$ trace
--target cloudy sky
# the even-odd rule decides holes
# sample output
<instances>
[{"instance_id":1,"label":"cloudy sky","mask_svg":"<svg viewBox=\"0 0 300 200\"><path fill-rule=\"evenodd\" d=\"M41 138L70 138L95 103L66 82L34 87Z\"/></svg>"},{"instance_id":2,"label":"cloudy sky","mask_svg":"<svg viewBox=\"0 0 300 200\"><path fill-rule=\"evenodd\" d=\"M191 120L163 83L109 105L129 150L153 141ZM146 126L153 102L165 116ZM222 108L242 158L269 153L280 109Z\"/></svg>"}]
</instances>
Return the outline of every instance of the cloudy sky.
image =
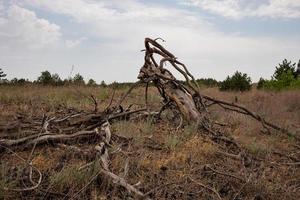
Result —
<instances>
[{"instance_id":1,"label":"cloudy sky","mask_svg":"<svg viewBox=\"0 0 300 200\"><path fill-rule=\"evenodd\" d=\"M14 77L36 79L42 70L48 70L52 73L57 73L63 78L67 78L71 74L72 64L74 68L72 74L79 73L88 78L92 78L99 82L103 79L107 82L116 81L135 81L140 67L143 63L143 38L148 37L163 37L166 41L165 46L183 62L188 66L191 71L197 78L210 77L222 80L228 75L237 70L248 73L255 82L259 77L270 78L276 65L285 58L297 63L300 58L300 0L156 0L0 0L0 66L8 75L9 80Z\"/></svg>"}]
</instances>

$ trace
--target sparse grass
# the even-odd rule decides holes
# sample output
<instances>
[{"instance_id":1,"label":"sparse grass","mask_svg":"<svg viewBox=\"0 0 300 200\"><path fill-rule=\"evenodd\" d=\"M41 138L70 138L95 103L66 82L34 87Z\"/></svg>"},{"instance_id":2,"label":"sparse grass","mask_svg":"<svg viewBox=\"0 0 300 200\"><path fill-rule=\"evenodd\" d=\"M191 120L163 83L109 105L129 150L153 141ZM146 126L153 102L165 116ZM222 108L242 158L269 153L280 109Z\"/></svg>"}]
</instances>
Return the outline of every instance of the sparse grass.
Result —
<instances>
[{"instance_id":1,"label":"sparse grass","mask_svg":"<svg viewBox=\"0 0 300 200\"><path fill-rule=\"evenodd\" d=\"M70 189L74 191L80 189L84 186L98 173L98 169L100 168L100 164L97 160L91 165L91 167L85 170L79 170L79 166L75 165L68 165L64 167L61 171L53 173L49 178L49 181L52 188L58 191L63 192L70 190Z\"/></svg>"},{"instance_id":2,"label":"sparse grass","mask_svg":"<svg viewBox=\"0 0 300 200\"><path fill-rule=\"evenodd\" d=\"M225 149L210 140L195 125L184 125L183 129L175 130L178 124L176 120L172 120L172 115L166 111L162 116L162 120L155 122L152 118L130 121L120 121L112 123L111 131L115 134L129 138L132 138L128 144L112 144L115 148L120 147L123 151L111 155L110 169L117 174L123 174L125 160L129 159L129 172L126 178L128 182L134 184L140 181L145 192L159 186L170 182L183 181L184 184L174 185L157 190L152 199L207 199L212 197L204 193L204 189L192 196L200 188L185 181L188 175L192 175L200 181L220 191L229 186L228 192L224 195L224 199L232 199L243 183L239 183L232 179L202 170L204 165L209 164L220 171L225 171L238 175L243 171L240 162L225 156L220 156L217 152ZM267 164L258 165L252 166L246 170L260 170L264 175L246 185L237 199L254 199L257 194L266 199L299 199L300 194L294 179L299 180L300 174L297 166L279 166L273 167L269 162L293 162L285 158L274 156L270 151L275 150L289 154L295 152L295 145L300 145L294 136L284 136L277 134L266 134L261 132L262 126L255 121L241 115L223 110L217 107L210 107L211 113L215 113L213 118L230 126L217 127L223 132L232 137L254 158L265 159ZM0 124L7 124L19 113L25 113L31 116L41 118L44 113L49 114L60 105L89 111L93 110L93 102L87 97L92 93L99 101L99 109L103 110L109 103L113 90L112 88L90 87L79 87L75 89L71 87L0 87ZM67 199L80 190L98 171L97 163L85 170L79 171L77 169L88 161L73 157L64 149L47 144L42 148L37 148L32 163L41 170L44 176L41 189L63 193ZM295 90L276 92L258 91L254 89L246 93L232 92L221 92L214 88L201 88L205 94L232 102L238 97L238 103L242 104L254 111L263 115L269 120L289 128L296 135L300 133L300 92ZM22 194L10 193L3 191L3 187L22 187L20 180L12 177L10 169L12 165L21 166L14 158L0 154L1 165L0 178L0 199L20 199ZM121 189L103 181L102 177L94 182L99 193L109 199L121 199L127 198L126 193ZM133 91L124 102L124 108L133 103L135 108L144 107L144 88L140 87ZM151 111L161 108L160 99L155 88L149 88L149 94L148 99ZM117 89L113 102L113 106L122 95L126 93L126 89ZM89 190L81 192L87 196L81 196L76 199L90 199ZM39 192L34 190L26 199L34 199ZM288 183L293 185L294 191L284 191ZM24 158L28 157L31 151L22 151ZM47 197L48 199L63 198L55 195ZM108 196L108 194L121 194L124 196ZM58 164L64 165L57 170ZM86 147L92 148L87 142ZM300 159L298 154L294 155Z\"/></svg>"},{"instance_id":3,"label":"sparse grass","mask_svg":"<svg viewBox=\"0 0 300 200\"><path fill-rule=\"evenodd\" d=\"M261 144L254 140L254 141L251 142L247 147L247 148L252 155L257 156L266 156L266 154L268 151L268 146L265 144Z\"/></svg>"},{"instance_id":4,"label":"sparse grass","mask_svg":"<svg viewBox=\"0 0 300 200\"><path fill-rule=\"evenodd\" d=\"M172 134L167 136L165 144L167 148L168 148L173 151L174 151L177 146L181 143L181 139L179 138L180 137L174 134Z\"/></svg>"},{"instance_id":5,"label":"sparse grass","mask_svg":"<svg viewBox=\"0 0 300 200\"><path fill-rule=\"evenodd\" d=\"M76 186L83 186L84 182L85 183L89 176L86 176L85 172L79 171L77 166L67 166L60 171L60 172L53 174L50 178L50 185L52 185L52 187L60 191L68 190L68 189L73 187Z\"/></svg>"},{"instance_id":6,"label":"sparse grass","mask_svg":"<svg viewBox=\"0 0 300 200\"><path fill-rule=\"evenodd\" d=\"M14 197L13 196L12 192L5 190L5 188L15 188L17 185L16 176L17 178L20 173L20 171L17 167L14 171L16 177L13 177L13 175L10 169L9 169L10 167L6 164L1 162L0 165L0 199L6 199L12 197Z\"/></svg>"},{"instance_id":7,"label":"sparse grass","mask_svg":"<svg viewBox=\"0 0 300 200\"><path fill-rule=\"evenodd\" d=\"M187 125L184 127L183 134L187 137L191 137L189 136L193 135L197 134L198 130L198 129L197 125L193 124L189 124L191 125Z\"/></svg>"}]
</instances>

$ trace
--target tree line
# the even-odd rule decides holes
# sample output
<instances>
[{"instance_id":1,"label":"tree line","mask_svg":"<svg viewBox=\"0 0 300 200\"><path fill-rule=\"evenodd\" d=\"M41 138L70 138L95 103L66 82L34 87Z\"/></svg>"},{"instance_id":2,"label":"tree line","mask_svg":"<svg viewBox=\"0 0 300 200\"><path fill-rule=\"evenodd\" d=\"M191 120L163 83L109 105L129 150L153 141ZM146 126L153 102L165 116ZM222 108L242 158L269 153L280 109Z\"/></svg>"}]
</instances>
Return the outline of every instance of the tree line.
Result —
<instances>
[{"instance_id":1,"label":"tree line","mask_svg":"<svg viewBox=\"0 0 300 200\"><path fill-rule=\"evenodd\" d=\"M65 79L61 79L59 75L56 73L52 74L48 71L45 71L41 72L41 74L36 80L32 81L28 80L30 79L19 78L21 79L16 78L10 79L12 80L5 79L6 75L2 70L0 67L0 84L5 85L18 85L33 84L42 85L47 86L45 85L56 86L62 86L74 84L75 85L81 85L96 86L98 85L95 80L91 79L90 79L86 82L84 81L84 77L78 73L73 77L72 77ZM105 86L107 86L105 82L103 80L100 85Z\"/></svg>"},{"instance_id":2,"label":"tree line","mask_svg":"<svg viewBox=\"0 0 300 200\"><path fill-rule=\"evenodd\" d=\"M31 81L23 78L19 79L15 78L10 80L5 79L6 75L0 67L0 85L20 85L31 84L56 86L75 85L100 86L105 87L122 88L131 87L135 83L129 82L115 82L107 84L103 81L98 85L94 79L90 79L86 82L84 81L84 77L78 73L73 77L66 79L61 79L57 73L52 74L48 71L43 71L39 77L35 81ZM267 79L260 78L259 82L256 84L257 89L278 90L289 88L296 88L300 89L300 59L297 65L286 59L284 60L276 66L274 73L269 80ZM197 79L196 81L200 86L213 87L218 87L222 91L246 91L251 89L253 85L250 77L245 73L237 71L231 76L229 76L223 81L218 81L212 78L205 78ZM181 82L184 84L184 81Z\"/></svg>"},{"instance_id":3,"label":"tree line","mask_svg":"<svg viewBox=\"0 0 300 200\"><path fill-rule=\"evenodd\" d=\"M272 90L293 89L300 89L300 59L297 65L291 61L285 59L275 67L274 73L269 80L261 78L260 79L256 86L258 89ZM221 82L219 86L220 90L225 90L246 91L251 89L252 83L251 78L247 74L236 71L233 76L229 76L222 82Z\"/></svg>"}]
</instances>

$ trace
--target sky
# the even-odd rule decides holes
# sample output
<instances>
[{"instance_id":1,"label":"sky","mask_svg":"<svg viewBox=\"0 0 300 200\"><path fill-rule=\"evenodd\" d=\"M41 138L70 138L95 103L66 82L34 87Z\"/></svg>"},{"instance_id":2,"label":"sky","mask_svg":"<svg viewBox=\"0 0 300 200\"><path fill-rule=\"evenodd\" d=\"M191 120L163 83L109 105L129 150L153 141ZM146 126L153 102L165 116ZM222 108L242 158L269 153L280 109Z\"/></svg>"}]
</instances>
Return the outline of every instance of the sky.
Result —
<instances>
[{"instance_id":1,"label":"sky","mask_svg":"<svg viewBox=\"0 0 300 200\"><path fill-rule=\"evenodd\" d=\"M277 64L285 58L297 63L300 58L300 0L156 0L0 0L0 67L7 75L7 79L18 78L27 78L34 81L42 71L48 70L52 73L58 73L62 79L79 73L87 79L92 78L99 83L103 80L108 83L115 81L136 81L139 70L143 63L144 37L156 38L160 37L167 41L162 44L185 64L196 78L214 78L218 80L224 79L238 70L249 75L255 83L260 77L270 78L274 71Z\"/></svg>"}]
</instances>

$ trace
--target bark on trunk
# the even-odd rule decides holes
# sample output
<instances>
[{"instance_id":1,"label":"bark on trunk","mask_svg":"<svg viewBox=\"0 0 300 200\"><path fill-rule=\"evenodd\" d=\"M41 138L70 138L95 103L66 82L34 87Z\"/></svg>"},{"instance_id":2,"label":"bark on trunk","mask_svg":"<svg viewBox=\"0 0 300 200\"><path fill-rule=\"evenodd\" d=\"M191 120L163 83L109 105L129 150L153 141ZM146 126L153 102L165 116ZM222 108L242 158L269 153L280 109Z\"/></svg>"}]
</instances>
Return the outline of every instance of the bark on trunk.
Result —
<instances>
[{"instance_id":1,"label":"bark on trunk","mask_svg":"<svg viewBox=\"0 0 300 200\"><path fill-rule=\"evenodd\" d=\"M201 115L197 108L196 107L195 103L191 95L188 93L179 88L177 88L174 84L170 83L165 85L165 93L168 97L171 100L175 102L178 108L182 114L186 121L191 122L195 122L197 123L201 117Z\"/></svg>"}]
</instances>

